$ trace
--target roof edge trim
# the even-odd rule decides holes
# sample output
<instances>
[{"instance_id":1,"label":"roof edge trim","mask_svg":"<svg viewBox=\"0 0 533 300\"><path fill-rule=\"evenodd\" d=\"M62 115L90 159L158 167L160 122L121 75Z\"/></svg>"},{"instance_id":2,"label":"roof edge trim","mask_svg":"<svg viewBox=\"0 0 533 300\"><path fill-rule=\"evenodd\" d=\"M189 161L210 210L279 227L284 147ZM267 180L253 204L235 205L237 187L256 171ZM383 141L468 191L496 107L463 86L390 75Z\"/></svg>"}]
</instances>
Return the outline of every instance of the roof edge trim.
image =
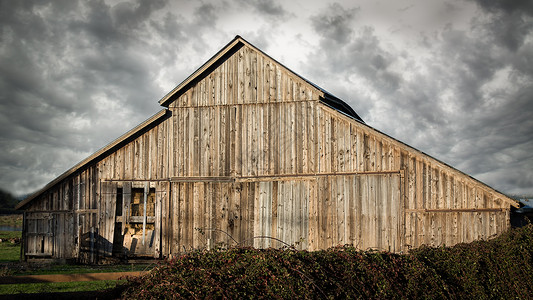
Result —
<instances>
[{"instance_id":1,"label":"roof edge trim","mask_svg":"<svg viewBox=\"0 0 533 300\"><path fill-rule=\"evenodd\" d=\"M188 85L207 70L220 59L237 46L243 46L245 42L243 38L238 35L237 36L202 65L177 86L168 93L160 100L158 102L161 106L168 107L169 103L176 98L175 95L182 89Z\"/></svg>"}]
</instances>

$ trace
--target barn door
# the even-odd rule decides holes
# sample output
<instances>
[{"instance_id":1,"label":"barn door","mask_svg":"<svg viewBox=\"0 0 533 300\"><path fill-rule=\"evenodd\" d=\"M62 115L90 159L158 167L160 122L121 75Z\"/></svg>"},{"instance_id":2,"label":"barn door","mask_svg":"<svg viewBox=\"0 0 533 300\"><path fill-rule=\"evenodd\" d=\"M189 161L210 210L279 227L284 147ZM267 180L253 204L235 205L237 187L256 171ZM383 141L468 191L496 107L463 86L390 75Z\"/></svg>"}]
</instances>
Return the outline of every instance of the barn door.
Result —
<instances>
[{"instance_id":1,"label":"barn door","mask_svg":"<svg viewBox=\"0 0 533 300\"><path fill-rule=\"evenodd\" d=\"M98 250L106 256L112 256L115 225L115 221L117 192L117 184L110 182L101 182L101 198L99 224L99 241Z\"/></svg>"},{"instance_id":2,"label":"barn door","mask_svg":"<svg viewBox=\"0 0 533 300\"><path fill-rule=\"evenodd\" d=\"M113 254L117 256L126 256L130 257L147 256L158 257L160 248L160 240L159 236L161 220L156 212L160 210L161 198L155 195L162 193L156 192L156 184L148 182L125 182L117 191L115 230L113 248Z\"/></svg>"},{"instance_id":3,"label":"barn door","mask_svg":"<svg viewBox=\"0 0 533 300\"><path fill-rule=\"evenodd\" d=\"M30 212L26 212L26 219L27 223L26 227L25 256L42 257L52 257L54 250L54 245L53 241L54 235L54 216L52 213L44 212Z\"/></svg>"}]
</instances>

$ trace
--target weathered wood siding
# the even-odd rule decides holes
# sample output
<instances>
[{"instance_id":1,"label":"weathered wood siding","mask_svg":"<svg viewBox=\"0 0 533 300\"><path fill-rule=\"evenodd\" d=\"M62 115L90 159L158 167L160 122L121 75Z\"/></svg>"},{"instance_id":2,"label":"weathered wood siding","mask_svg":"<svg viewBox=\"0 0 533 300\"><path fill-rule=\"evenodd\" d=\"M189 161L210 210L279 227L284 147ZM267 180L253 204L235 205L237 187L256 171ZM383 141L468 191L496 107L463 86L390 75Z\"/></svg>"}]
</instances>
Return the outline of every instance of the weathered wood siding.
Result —
<instances>
[{"instance_id":1,"label":"weathered wood siding","mask_svg":"<svg viewBox=\"0 0 533 300\"><path fill-rule=\"evenodd\" d=\"M367 126L345 116L319 102L320 92L264 56L247 47L243 47L207 76L200 80L172 104L174 140L171 146L174 160L171 167L171 176L207 178L220 176L233 177L250 182L269 181L278 184L275 176L292 176L297 183L304 178L313 181L313 187L297 188L296 195L305 194L308 207L325 203L332 206L331 210L318 210L319 218L324 218L331 224L339 224L335 220L344 220L344 203L350 203L367 221L342 221L340 226L353 226L362 232L357 238L351 233L357 229L335 230L330 226L304 226L309 232L296 238L278 233L273 225L284 212L279 204L275 207L263 199L275 199L280 195L255 185L238 188L245 195L237 200L239 207L249 207L250 197L258 191L260 196L253 196L255 214L254 225L264 229L254 228L254 236L258 233L280 239L288 243L301 243L310 249L318 249L345 243L356 245L363 249L372 248L397 251L426 244L433 245L449 245L474 239L487 238L508 228L508 204L488 188L464 174ZM486 203L464 203L460 201L466 194L457 195L460 188L468 188ZM395 184L382 184L380 180L365 174L371 172L379 178L396 174ZM194 192L175 199L180 202L193 196L195 205L210 207L210 203L197 204ZM271 216L271 227L260 222L265 214ZM195 247L195 242L179 239L183 247ZM206 223L194 223L189 231L204 228ZM366 184L370 192L366 196L354 197L359 194ZM225 211L215 210L216 214L228 218L230 207ZM336 174L336 180L324 179L321 174ZM237 241L252 238L234 232ZM253 245L262 246L272 245L264 240ZM305 224L315 217L309 210ZM376 228L364 228L368 224L378 224ZM228 232L227 226L219 222L221 229ZM384 213L393 208L394 216ZM225 194L235 197L230 188ZM358 185L361 179L371 182ZM290 183L292 192L297 185ZM354 218L347 212L347 220ZM477 224L470 229L466 224ZM213 243L218 239L210 238Z\"/></svg>"},{"instance_id":2,"label":"weathered wood siding","mask_svg":"<svg viewBox=\"0 0 533 300\"><path fill-rule=\"evenodd\" d=\"M155 122L45 192L29 205L26 211L25 252L28 256L51 256L57 258L75 258L83 262L96 262L99 257L112 255L119 241L130 248L140 236L125 236L130 219L126 215L134 186L147 187L155 191L154 215L150 216L150 244L129 252L157 257L175 254L192 249L241 244L264 248L292 245L299 249L316 250L349 243L361 249L376 249L397 252L422 245L451 245L494 236L509 228L509 199L468 176L398 141L327 106L322 102L323 92L250 46L243 45L212 67L208 73L198 77L169 106L170 115Z\"/></svg>"},{"instance_id":3,"label":"weathered wood siding","mask_svg":"<svg viewBox=\"0 0 533 300\"><path fill-rule=\"evenodd\" d=\"M173 159L170 172L171 176L252 176L316 172L313 165L309 163L315 161L308 156L308 150L314 142L313 130L315 107L321 94L318 90L270 59L248 47L244 46L236 53L225 61L206 77L199 81L170 105L173 116L172 133L173 141L171 151Z\"/></svg>"},{"instance_id":4,"label":"weathered wood siding","mask_svg":"<svg viewBox=\"0 0 533 300\"><path fill-rule=\"evenodd\" d=\"M75 173L59 184L55 186L31 203L25 212L27 221L25 228L26 236L24 253L29 257L77 258L80 262L96 262L98 257L111 255L113 248L117 188L122 188L122 182L137 182L152 181L157 184L160 180L168 180L168 122L163 121L142 132L134 138L93 164ZM165 184L165 188L157 190L166 196L167 189ZM160 250L158 245L154 250L154 255ZM161 220L159 215L156 220Z\"/></svg>"},{"instance_id":5,"label":"weathered wood siding","mask_svg":"<svg viewBox=\"0 0 533 300\"><path fill-rule=\"evenodd\" d=\"M401 195L398 218L400 218L402 231L397 242L405 249L420 246L424 244L433 246L448 245L492 237L510 228L509 213L510 203L500 194L481 183L425 154L360 123L354 121L325 106L319 106L318 113L320 122L319 126L319 159L318 163L320 172L343 172L350 170L357 172L377 172L402 170Z\"/></svg>"}]
</instances>

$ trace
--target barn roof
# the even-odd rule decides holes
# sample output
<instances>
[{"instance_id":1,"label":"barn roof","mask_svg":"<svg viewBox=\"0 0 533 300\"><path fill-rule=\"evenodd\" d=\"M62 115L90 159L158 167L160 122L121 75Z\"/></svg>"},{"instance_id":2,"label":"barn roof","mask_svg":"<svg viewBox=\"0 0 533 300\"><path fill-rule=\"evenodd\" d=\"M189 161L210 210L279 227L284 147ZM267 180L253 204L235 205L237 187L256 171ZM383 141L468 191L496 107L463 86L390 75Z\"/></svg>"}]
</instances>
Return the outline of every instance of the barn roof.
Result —
<instances>
[{"instance_id":1,"label":"barn roof","mask_svg":"<svg viewBox=\"0 0 533 300\"><path fill-rule=\"evenodd\" d=\"M237 35L236 37L193 73L166 95L158 103L164 107L168 107L170 103L176 99L197 82L213 71L218 66L229 57L245 45L260 53L274 62L289 72L300 78L318 90L323 94L320 100L325 104L360 122L365 123L362 119L348 104L305 78L299 75L265 53L251 44L241 37Z\"/></svg>"}]
</instances>

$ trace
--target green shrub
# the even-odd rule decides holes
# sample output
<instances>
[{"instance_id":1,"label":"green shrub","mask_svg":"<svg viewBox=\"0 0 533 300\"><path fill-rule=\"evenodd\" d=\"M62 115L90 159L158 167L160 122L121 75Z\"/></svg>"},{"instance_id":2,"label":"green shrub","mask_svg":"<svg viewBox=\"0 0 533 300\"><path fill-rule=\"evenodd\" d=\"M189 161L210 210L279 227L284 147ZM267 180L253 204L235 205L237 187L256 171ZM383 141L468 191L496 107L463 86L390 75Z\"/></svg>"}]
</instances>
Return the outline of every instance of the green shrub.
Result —
<instances>
[{"instance_id":1,"label":"green shrub","mask_svg":"<svg viewBox=\"0 0 533 300\"><path fill-rule=\"evenodd\" d=\"M338 247L312 252L287 249L273 249L233 248L226 250L195 251L161 263L149 273L139 278L130 278L124 286L123 298L149 299L194 298L274 298L282 299L301 298L335 299L339 298L436 299L474 298L478 299L495 298L533 298L533 271L532 267L533 227L529 226L521 229L512 230L491 241L481 241L449 247L432 248L424 247L403 255L376 251L359 251L350 246Z\"/></svg>"}]
</instances>

